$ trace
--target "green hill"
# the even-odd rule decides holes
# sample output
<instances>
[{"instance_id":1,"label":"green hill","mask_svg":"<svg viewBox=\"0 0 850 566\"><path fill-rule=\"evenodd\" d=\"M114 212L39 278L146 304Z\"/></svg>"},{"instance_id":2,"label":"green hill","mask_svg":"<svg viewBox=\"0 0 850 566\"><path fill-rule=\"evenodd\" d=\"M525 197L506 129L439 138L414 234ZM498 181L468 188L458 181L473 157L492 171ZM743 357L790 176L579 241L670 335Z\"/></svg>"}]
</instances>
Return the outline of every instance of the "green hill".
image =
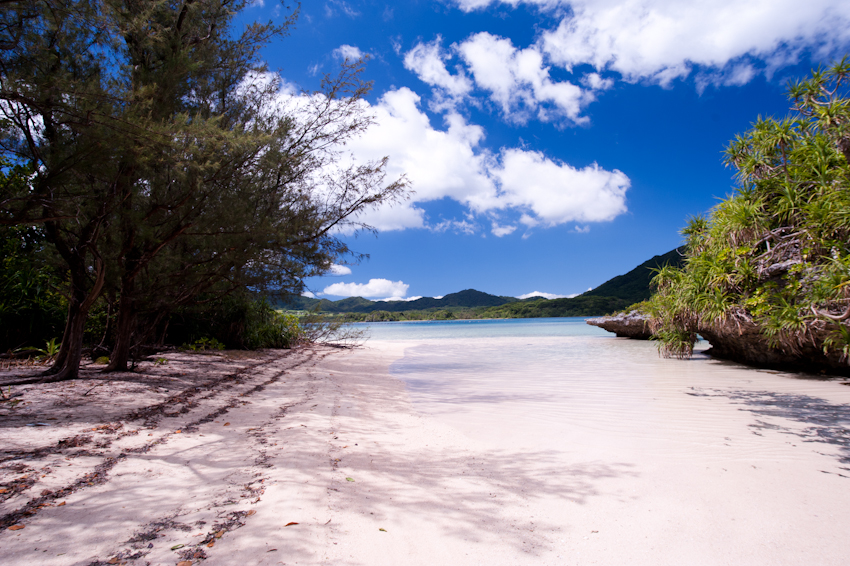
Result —
<instances>
[{"instance_id":1,"label":"green hill","mask_svg":"<svg viewBox=\"0 0 850 566\"><path fill-rule=\"evenodd\" d=\"M681 268L684 264L684 247L680 247L661 255L655 256L627 273L613 278L597 287L580 295L582 297L616 297L627 301L632 304L649 299L651 294L650 281L655 274L653 270L669 265L673 267Z\"/></svg>"},{"instance_id":2,"label":"green hill","mask_svg":"<svg viewBox=\"0 0 850 566\"><path fill-rule=\"evenodd\" d=\"M281 303L282 308L293 310L311 310L318 304L322 312L331 313L367 313L378 311L398 312L453 308L472 308L497 306L518 301L512 297L501 297L470 289L455 293L449 294L439 299L435 298L425 297L410 301L373 301L360 297L350 297L336 301L314 299L305 297L290 297Z\"/></svg>"},{"instance_id":3,"label":"green hill","mask_svg":"<svg viewBox=\"0 0 850 566\"><path fill-rule=\"evenodd\" d=\"M336 301L303 297L289 297L280 307L291 310L312 310L318 305L323 313L342 315L351 320L394 320L461 317L466 318L521 318L587 316L601 315L617 311L651 297L650 281L654 275L653 269L669 265L680 268L683 264L682 247L664 254L653 257L627 273L613 278L592 290L573 298L549 299L534 297L522 300L511 297L496 296L472 289L468 289L439 298L425 297L410 301L373 301L360 297L350 297Z\"/></svg>"}]
</instances>

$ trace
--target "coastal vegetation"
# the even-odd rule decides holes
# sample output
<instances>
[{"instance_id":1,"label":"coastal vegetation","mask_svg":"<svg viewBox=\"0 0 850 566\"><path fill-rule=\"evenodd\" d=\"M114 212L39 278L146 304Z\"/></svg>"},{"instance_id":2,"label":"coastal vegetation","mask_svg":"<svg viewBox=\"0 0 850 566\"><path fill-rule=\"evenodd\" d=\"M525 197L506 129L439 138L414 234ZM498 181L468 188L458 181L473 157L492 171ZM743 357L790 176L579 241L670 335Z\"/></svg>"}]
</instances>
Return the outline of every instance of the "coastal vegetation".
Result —
<instances>
[{"instance_id":1,"label":"coastal vegetation","mask_svg":"<svg viewBox=\"0 0 850 566\"><path fill-rule=\"evenodd\" d=\"M686 241L684 267L661 267L653 281L658 291L640 308L648 317L662 354L681 358L690 356L698 333L709 340L716 355L761 364L794 364L809 368L821 367L846 370L850 349L850 145L850 61L846 57L828 69L816 69L810 78L788 85L792 113L785 118L759 117L748 132L738 136L726 147L725 164L736 171L737 191L714 207L708 215L693 217L683 231Z\"/></svg>"},{"instance_id":2,"label":"coastal vegetation","mask_svg":"<svg viewBox=\"0 0 850 566\"><path fill-rule=\"evenodd\" d=\"M132 357L147 345L215 338L230 346L283 345L291 321L262 301L262 296L301 293L304 277L319 275L352 253L338 237L340 227L355 231L370 228L355 219L365 209L407 198L405 179L385 180L386 159L349 166L341 160L341 147L373 122L361 101L370 85L361 79L362 62L345 60L336 76L326 76L319 91L293 94L261 63L260 52L271 40L285 36L297 17L297 9L276 22L240 24L249 0L174 3L160 0L150 2L9 0L0 16L0 222L2 229L2 350L41 345L55 337L61 345L44 379L57 380L76 378L85 344L98 357L108 353L110 371L126 370Z\"/></svg>"}]
</instances>

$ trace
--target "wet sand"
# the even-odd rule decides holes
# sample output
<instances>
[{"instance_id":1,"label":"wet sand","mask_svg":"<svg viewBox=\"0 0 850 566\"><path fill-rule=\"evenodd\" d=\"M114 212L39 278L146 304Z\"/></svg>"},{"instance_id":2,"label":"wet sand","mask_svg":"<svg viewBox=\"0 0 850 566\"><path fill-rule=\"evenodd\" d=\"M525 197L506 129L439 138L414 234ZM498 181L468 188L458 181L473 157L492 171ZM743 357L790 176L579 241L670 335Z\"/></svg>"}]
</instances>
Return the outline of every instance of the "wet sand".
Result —
<instances>
[{"instance_id":1,"label":"wet sand","mask_svg":"<svg viewBox=\"0 0 850 566\"><path fill-rule=\"evenodd\" d=\"M523 339L374 341L358 351L321 348L231 356L166 355L168 363L143 365L137 373L106 376L92 372L76 383L18 387L20 404L0 403L0 537L0 562L15 564L506 564L846 564L850 518L850 388L837 381L804 380L701 358L685 362L658 359L651 343L564 337ZM563 358L565 350L588 354L597 361L590 367L581 356ZM12 374L0 371L0 384Z\"/></svg>"}]
</instances>

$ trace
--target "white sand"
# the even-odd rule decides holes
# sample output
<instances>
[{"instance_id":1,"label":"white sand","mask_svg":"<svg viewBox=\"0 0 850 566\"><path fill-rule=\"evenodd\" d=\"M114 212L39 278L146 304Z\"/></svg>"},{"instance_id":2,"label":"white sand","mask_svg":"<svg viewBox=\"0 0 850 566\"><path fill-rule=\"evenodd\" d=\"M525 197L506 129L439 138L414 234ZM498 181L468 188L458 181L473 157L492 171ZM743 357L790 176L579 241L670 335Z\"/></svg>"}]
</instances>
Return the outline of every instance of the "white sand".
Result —
<instances>
[{"instance_id":1,"label":"white sand","mask_svg":"<svg viewBox=\"0 0 850 566\"><path fill-rule=\"evenodd\" d=\"M434 352L435 343L374 342L361 351L301 350L279 359L272 352L260 358L231 360L174 355L166 366L143 368L147 376L124 375L123 381L103 381L83 399L90 383L23 387L31 405L0 406L0 483L7 489L0 513L7 518L26 506L46 505L14 522L24 529L0 531L0 562L7 564L175 564L183 560L206 564L412 564L846 564L850 543L850 476L847 444L820 442L829 434L846 442L850 388L835 382L804 381L700 359L689 362L658 361L651 344L609 339L596 367L568 366L547 370L546 360L521 369L561 376L518 384L506 371L485 376L460 368L444 381L405 384L389 373ZM453 342L461 352L518 347L509 340ZM774 414L755 414L753 400L766 391L780 393ZM160 403L163 413L131 420L129 411ZM90 435L89 443L56 449L58 440ZM832 409L835 418L806 423L793 415L823 416ZM593 380L580 396L569 392L578 380ZM811 399L823 399L833 408L813 406ZM29 422L48 422L50 427L25 427ZM547 339L555 349L566 339Z\"/></svg>"}]
</instances>

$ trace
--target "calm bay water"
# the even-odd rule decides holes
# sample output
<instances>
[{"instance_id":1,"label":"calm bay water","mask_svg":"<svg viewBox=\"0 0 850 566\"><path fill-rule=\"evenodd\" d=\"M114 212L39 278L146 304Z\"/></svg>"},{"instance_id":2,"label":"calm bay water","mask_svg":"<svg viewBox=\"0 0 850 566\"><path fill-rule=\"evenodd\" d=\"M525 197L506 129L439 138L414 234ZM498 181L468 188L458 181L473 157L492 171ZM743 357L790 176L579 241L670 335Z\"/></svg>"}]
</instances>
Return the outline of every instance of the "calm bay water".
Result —
<instances>
[{"instance_id":1,"label":"calm bay water","mask_svg":"<svg viewBox=\"0 0 850 566\"><path fill-rule=\"evenodd\" d=\"M610 336L609 333L597 327L586 325L586 317L565 317L559 318L514 319L435 321L423 321L360 323L353 326L367 329L372 339L377 340L460 339L467 338L582 336Z\"/></svg>"},{"instance_id":2,"label":"calm bay water","mask_svg":"<svg viewBox=\"0 0 850 566\"><path fill-rule=\"evenodd\" d=\"M577 445L616 445L619 450L649 450L693 458L700 448L717 443L730 419L741 423L749 439L733 449L741 459L759 453L766 457L785 450L773 443L751 442L749 424L788 431L815 424L813 439L828 444L850 462L850 440L845 433L850 426L850 388L840 385L843 380L823 381L810 376L756 369L711 358L704 353L709 344L701 341L692 360L660 359L654 342L621 339L578 318L564 318L384 323L367 324L373 344L388 343L403 348L404 355L392 364L391 372L405 383L414 404L421 411L436 416L480 439L523 445L553 446L568 438ZM506 418L517 426L503 427Z\"/></svg>"},{"instance_id":3,"label":"calm bay water","mask_svg":"<svg viewBox=\"0 0 850 566\"><path fill-rule=\"evenodd\" d=\"M531 518L535 529L548 530L559 555L551 564L717 565L722 564L845 564L850 548L845 532L850 528L850 390L843 379L824 380L812 376L755 369L710 358L704 342L690 361L659 358L654 342L622 339L575 318L372 324L368 347L385 350L395 359L389 371L404 383L415 410L484 447L478 453L482 486L497 484L522 495L507 500L516 518ZM487 498L507 497L493 487Z\"/></svg>"}]
</instances>

